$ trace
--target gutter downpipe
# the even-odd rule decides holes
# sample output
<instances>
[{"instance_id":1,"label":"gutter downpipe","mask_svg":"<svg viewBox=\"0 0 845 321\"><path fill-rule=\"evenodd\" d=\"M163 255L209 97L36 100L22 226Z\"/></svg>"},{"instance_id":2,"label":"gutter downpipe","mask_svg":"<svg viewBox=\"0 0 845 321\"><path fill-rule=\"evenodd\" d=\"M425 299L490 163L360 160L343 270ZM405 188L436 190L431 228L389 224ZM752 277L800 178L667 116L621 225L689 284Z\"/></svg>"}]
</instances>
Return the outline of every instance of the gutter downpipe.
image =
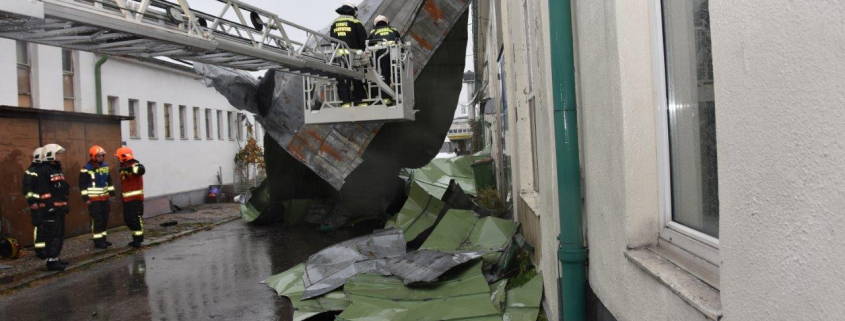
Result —
<instances>
[{"instance_id":1,"label":"gutter downpipe","mask_svg":"<svg viewBox=\"0 0 845 321\"><path fill-rule=\"evenodd\" d=\"M560 228L558 258L561 265L561 272L559 280L561 321L582 321L586 319L586 283L585 264L587 257L587 250L583 244L581 186L577 121L572 16L571 0L549 0L549 10L551 46L553 99L555 148L559 205Z\"/></svg>"},{"instance_id":2,"label":"gutter downpipe","mask_svg":"<svg viewBox=\"0 0 845 321\"><path fill-rule=\"evenodd\" d=\"M108 60L108 55L102 55L100 59L95 63L94 73L95 79L96 110L97 114L103 114L102 89L101 72L101 68L104 63Z\"/></svg>"}]
</instances>

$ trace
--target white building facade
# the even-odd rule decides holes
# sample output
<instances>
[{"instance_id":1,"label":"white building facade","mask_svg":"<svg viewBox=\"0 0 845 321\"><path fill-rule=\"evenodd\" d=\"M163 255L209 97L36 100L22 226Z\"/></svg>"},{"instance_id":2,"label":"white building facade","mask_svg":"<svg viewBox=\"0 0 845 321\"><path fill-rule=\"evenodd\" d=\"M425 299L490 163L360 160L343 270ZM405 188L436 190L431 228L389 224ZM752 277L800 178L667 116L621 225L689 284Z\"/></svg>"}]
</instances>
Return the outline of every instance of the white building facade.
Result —
<instances>
[{"instance_id":1,"label":"white building facade","mask_svg":"<svg viewBox=\"0 0 845 321\"><path fill-rule=\"evenodd\" d=\"M845 296L841 267L845 265L843 228L845 160L845 117L842 112L845 65L840 57L845 43L840 16L845 4L832 2L790 7L768 1L695 0L691 1L572 1L573 25L585 245L588 249L588 320L845 320L845 307L838 300ZM496 109L494 131L494 155L500 192L508 196L527 239L538 249L534 260L545 280L545 305L549 319L559 319L557 242L560 208L558 193L550 70L559 62L552 59L549 0L479 1L477 71L486 95Z\"/></svg>"},{"instance_id":2,"label":"white building facade","mask_svg":"<svg viewBox=\"0 0 845 321\"><path fill-rule=\"evenodd\" d=\"M247 140L247 124L255 124L252 115L233 108L222 95L200 83L199 78L189 66L157 60L142 61L118 57L108 57L101 65L101 113L128 116L134 116L135 120L122 122L122 143L134 150L138 160L145 164L148 172L145 176L146 216L170 212L170 201L179 206L203 203L208 186L219 184L218 171L223 185L233 184L234 156ZM9 85L0 86L0 105L16 106L90 113L97 113L95 67L102 56L88 53L0 38L0 83ZM263 147L263 130L255 125L256 138ZM107 162L115 163L114 157L107 157Z\"/></svg>"}]
</instances>

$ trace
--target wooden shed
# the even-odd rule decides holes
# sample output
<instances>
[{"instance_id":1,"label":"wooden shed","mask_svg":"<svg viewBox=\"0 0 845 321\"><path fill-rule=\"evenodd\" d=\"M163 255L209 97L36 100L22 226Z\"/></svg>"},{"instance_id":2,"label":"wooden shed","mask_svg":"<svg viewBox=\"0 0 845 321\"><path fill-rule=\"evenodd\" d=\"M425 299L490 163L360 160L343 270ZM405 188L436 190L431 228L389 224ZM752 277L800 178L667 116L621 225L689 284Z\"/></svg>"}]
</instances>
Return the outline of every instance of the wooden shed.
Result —
<instances>
[{"instance_id":1,"label":"wooden shed","mask_svg":"<svg viewBox=\"0 0 845 321\"><path fill-rule=\"evenodd\" d=\"M121 146L121 121L133 119L129 117L58 111L4 106L0 106L0 233L13 235L23 246L30 246L33 242L33 229L31 224L29 208L21 191L23 173L30 164L32 151L40 146L51 143L56 143L67 149L62 165L67 180L71 187L69 199L70 212L66 218L66 237L90 233L91 220L78 188L78 177L80 168L88 161L88 148L95 144L103 147L107 152L106 163L110 165L112 178L118 193L121 191L117 160L113 155L114 151ZM112 204L108 227L120 226L124 224L122 216L122 205L118 198Z\"/></svg>"}]
</instances>

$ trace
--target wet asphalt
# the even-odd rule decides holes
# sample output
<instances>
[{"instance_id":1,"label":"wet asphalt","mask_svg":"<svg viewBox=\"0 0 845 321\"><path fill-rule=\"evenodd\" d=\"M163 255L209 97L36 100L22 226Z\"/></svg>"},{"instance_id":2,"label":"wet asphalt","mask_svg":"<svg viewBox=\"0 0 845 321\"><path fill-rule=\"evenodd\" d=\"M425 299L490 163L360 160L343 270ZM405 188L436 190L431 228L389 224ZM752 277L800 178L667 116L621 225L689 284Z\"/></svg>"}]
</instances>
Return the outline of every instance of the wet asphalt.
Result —
<instances>
[{"instance_id":1,"label":"wet asphalt","mask_svg":"<svg viewBox=\"0 0 845 321\"><path fill-rule=\"evenodd\" d=\"M68 274L10 294L0 294L0 320L282 320L290 320L292 308L288 300L277 296L273 290L261 282L269 276L281 272L302 262L310 255L328 246L344 240L371 232L372 228L349 228L328 232L321 232L311 226L291 228L251 226L241 221L233 221L209 230L117 259L97 264L85 270Z\"/></svg>"}]
</instances>

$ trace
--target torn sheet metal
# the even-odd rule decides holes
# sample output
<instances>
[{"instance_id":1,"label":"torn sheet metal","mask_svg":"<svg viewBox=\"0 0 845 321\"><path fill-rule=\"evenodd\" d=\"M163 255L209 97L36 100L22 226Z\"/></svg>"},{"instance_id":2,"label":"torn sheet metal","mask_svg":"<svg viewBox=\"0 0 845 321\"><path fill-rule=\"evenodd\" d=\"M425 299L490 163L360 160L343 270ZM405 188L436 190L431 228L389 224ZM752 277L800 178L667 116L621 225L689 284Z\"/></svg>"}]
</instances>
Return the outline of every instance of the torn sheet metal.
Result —
<instances>
[{"instance_id":1,"label":"torn sheet metal","mask_svg":"<svg viewBox=\"0 0 845 321\"><path fill-rule=\"evenodd\" d=\"M303 300L302 295L305 288L301 278L306 265L300 264L282 273L270 277L266 279L267 285L274 289L279 295L289 298L295 310L293 320L297 321L306 319L319 314L331 311L341 311L347 308L350 303L342 291L331 292L323 296L308 300Z\"/></svg>"},{"instance_id":2,"label":"torn sheet metal","mask_svg":"<svg viewBox=\"0 0 845 321\"><path fill-rule=\"evenodd\" d=\"M455 267L480 257L487 252L472 252L450 253L428 250L419 250L404 255L400 257L388 260L386 270L393 275L402 279L405 285L422 282L428 283L436 280L445 273Z\"/></svg>"},{"instance_id":3,"label":"torn sheet metal","mask_svg":"<svg viewBox=\"0 0 845 321\"><path fill-rule=\"evenodd\" d=\"M443 159L432 159L430 163L418 169L413 170L412 177L417 182L432 195L438 198L442 198L453 179L466 193L473 196L477 196L474 174L472 170L472 162L478 157L474 156L469 155Z\"/></svg>"},{"instance_id":4,"label":"torn sheet metal","mask_svg":"<svg viewBox=\"0 0 845 321\"><path fill-rule=\"evenodd\" d=\"M519 223L492 217L477 218L473 212L465 210L449 210L420 248L441 251L494 251L483 256L485 262L492 265L500 259L502 252L511 242L519 227Z\"/></svg>"},{"instance_id":5,"label":"torn sheet metal","mask_svg":"<svg viewBox=\"0 0 845 321\"><path fill-rule=\"evenodd\" d=\"M378 260L401 256L406 253L406 245L402 229L390 229L375 232L370 235L356 238L333 245L311 256L306 263L302 278L305 288L303 295L304 299L315 297L329 292L342 286L348 279L360 273L370 273L378 271L383 266L384 262Z\"/></svg>"},{"instance_id":6,"label":"torn sheet metal","mask_svg":"<svg viewBox=\"0 0 845 321\"><path fill-rule=\"evenodd\" d=\"M434 226L440 216L445 213L447 208L444 202L434 197L424 190L419 184L412 182L408 197L401 210L392 218L386 223L385 228L398 228L403 230L406 242L412 242L420 236L427 236L426 232Z\"/></svg>"},{"instance_id":7,"label":"torn sheet metal","mask_svg":"<svg viewBox=\"0 0 845 321\"><path fill-rule=\"evenodd\" d=\"M508 321L534 321L538 318L543 292L543 276L539 273L526 283L518 287L508 290L506 295L506 299L503 316L503 320Z\"/></svg>"},{"instance_id":8,"label":"torn sheet metal","mask_svg":"<svg viewBox=\"0 0 845 321\"><path fill-rule=\"evenodd\" d=\"M505 213L498 213L493 210L484 207L478 204L463 191L462 187L453 180L452 180L441 198L444 202L454 209L469 210L473 211L477 217L484 217L491 216L500 217Z\"/></svg>"},{"instance_id":9,"label":"torn sheet metal","mask_svg":"<svg viewBox=\"0 0 845 321\"><path fill-rule=\"evenodd\" d=\"M344 292L352 303L336 320L493 320L502 321L501 317L491 302L490 289L481 272L481 262L460 267L445 276L443 281L419 286L408 287L400 280L395 278L366 274L359 275L349 280L344 288Z\"/></svg>"},{"instance_id":10,"label":"torn sheet metal","mask_svg":"<svg viewBox=\"0 0 845 321\"><path fill-rule=\"evenodd\" d=\"M508 280L500 280L490 285L491 295L491 300L494 306L500 314L504 314L505 305L506 301L506 289Z\"/></svg>"}]
</instances>

